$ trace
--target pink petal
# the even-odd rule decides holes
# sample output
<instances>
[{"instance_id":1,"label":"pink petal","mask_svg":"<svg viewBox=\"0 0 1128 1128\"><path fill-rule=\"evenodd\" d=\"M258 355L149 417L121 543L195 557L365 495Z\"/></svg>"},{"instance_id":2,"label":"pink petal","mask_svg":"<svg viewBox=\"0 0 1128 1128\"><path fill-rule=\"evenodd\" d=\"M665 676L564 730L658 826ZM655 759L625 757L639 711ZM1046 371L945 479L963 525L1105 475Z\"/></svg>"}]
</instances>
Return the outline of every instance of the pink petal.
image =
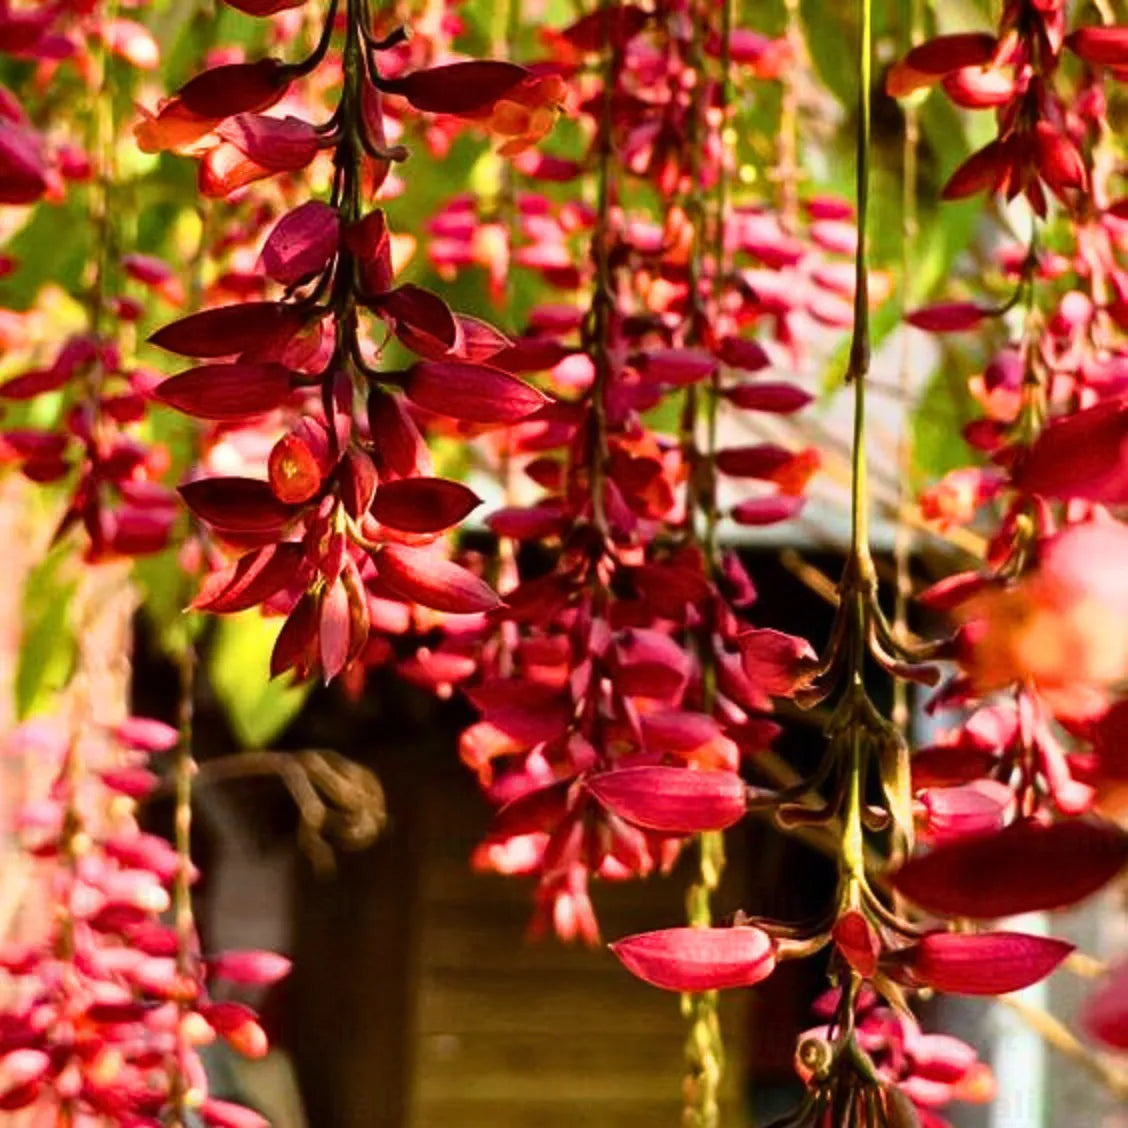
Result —
<instances>
[{"instance_id":1,"label":"pink petal","mask_svg":"<svg viewBox=\"0 0 1128 1128\"><path fill-rule=\"evenodd\" d=\"M759 929L743 926L725 928L674 928L630 936L611 945L611 950L634 975L655 986L669 990L695 992L753 985L768 977L775 968L775 947L770 937Z\"/></svg>"},{"instance_id":2,"label":"pink petal","mask_svg":"<svg viewBox=\"0 0 1128 1128\"><path fill-rule=\"evenodd\" d=\"M611 771L589 777L585 784L602 804L630 823L647 829L672 833L688 833L723 829L737 823L746 812L747 786L738 774L726 771L700 771L686 768L659 766L640 766Z\"/></svg>"}]
</instances>

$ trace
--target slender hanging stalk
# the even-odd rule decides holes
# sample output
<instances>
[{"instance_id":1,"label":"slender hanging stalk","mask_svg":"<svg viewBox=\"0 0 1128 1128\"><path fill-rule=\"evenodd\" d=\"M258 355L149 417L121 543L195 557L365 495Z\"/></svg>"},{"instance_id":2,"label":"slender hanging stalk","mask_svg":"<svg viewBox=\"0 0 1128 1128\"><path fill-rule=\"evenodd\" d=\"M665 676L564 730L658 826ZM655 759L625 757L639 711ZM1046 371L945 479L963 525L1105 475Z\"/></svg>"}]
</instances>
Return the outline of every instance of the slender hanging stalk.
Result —
<instances>
[{"instance_id":1,"label":"slender hanging stalk","mask_svg":"<svg viewBox=\"0 0 1128 1128\"><path fill-rule=\"evenodd\" d=\"M867 245L871 131L872 33L872 0L859 0L860 22L860 43L858 65L858 118L856 152L857 248L855 259L855 290L853 306L853 329L846 380L854 385L854 405L851 510L851 562L860 569L866 565L872 573L869 549L865 443L865 395L871 355Z\"/></svg>"},{"instance_id":2,"label":"slender hanging stalk","mask_svg":"<svg viewBox=\"0 0 1128 1128\"><path fill-rule=\"evenodd\" d=\"M871 129L872 34L872 0L859 0L859 28L856 172L857 237L853 329L846 380L854 386L853 445L851 455L851 537L849 554L839 586L845 632L847 675L845 694L827 728L831 739L830 755L843 757L845 762L844 801L839 856L839 913L859 907L865 885L866 858L862 815L867 769L873 747L873 738L881 723L865 689L864 676L869 626L874 608L875 573L869 545L865 437L865 394L871 355L868 286L868 248L867 243ZM852 1037L853 1005L840 1009L844 1040ZM847 988L855 991L860 979L851 971Z\"/></svg>"},{"instance_id":3,"label":"slender hanging stalk","mask_svg":"<svg viewBox=\"0 0 1128 1128\"><path fill-rule=\"evenodd\" d=\"M613 373L610 341L615 304L615 295L610 256L610 221L613 142L613 103L614 89L622 62L622 50L614 44L611 21L617 0L602 0L605 52L602 73L602 103L597 140L597 187L596 218L592 244L595 272L594 285L585 339L594 368L591 399L589 462L592 517L596 529L606 542L610 540L605 501L605 482L608 453L608 425L606 395Z\"/></svg>"},{"instance_id":4,"label":"slender hanging stalk","mask_svg":"<svg viewBox=\"0 0 1128 1128\"><path fill-rule=\"evenodd\" d=\"M784 0L786 17L786 39L791 53L791 65L781 77L780 125L777 145L778 161L774 174L777 183L780 217L784 230L794 232L799 220L799 197L798 188L801 169L799 158L799 95L797 79L804 48L801 24L799 0Z\"/></svg>"},{"instance_id":5,"label":"slender hanging stalk","mask_svg":"<svg viewBox=\"0 0 1128 1128\"><path fill-rule=\"evenodd\" d=\"M517 203L514 170L511 161L494 154L490 157L493 167L493 218L504 230L507 261L503 284L502 305L508 311L512 328L513 273L509 268L514 236L517 229ZM495 58L512 59L521 23L520 4L515 0L496 0L491 19L491 53ZM507 536L498 536L496 567L490 581L500 591L508 591L517 585L519 578L517 562L517 542ZM504 677L512 677L514 658L519 635L517 624L504 619L497 627L498 651L498 673ZM498 469L506 508L516 503L515 475L511 448L507 440L501 448Z\"/></svg>"},{"instance_id":6,"label":"slender hanging stalk","mask_svg":"<svg viewBox=\"0 0 1128 1128\"><path fill-rule=\"evenodd\" d=\"M687 1073L684 1088L683 1124L688 1128L715 1128L720 1122L720 1088L724 1073L725 1051L718 1010L718 991L682 996L682 1010L690 1022L686 1045ZM702 510L704 519L700 541L708 573L715 578L718 564L716 476L717 421L719 370L704 390L705 449L697 447L699 403L696 388L687 393L682 436L691 459L690 490L687 499L687 526L696 535L696 514ZM687 210L696 230L689 271L691 344L701 339L708 321L703 292L707 229L706 203L699 188L702 158L707 137L705 65L703 39L707 13L702 9L694 23L689 62L698 75L690 121L688 172L692 195ZM714 203L713 277L711 286L714 303L723 284L727 171L723 150L728 105L732 11L732 0L724 0L721 11L721 44L719 101L721 144ZM687 892L687 918L690 926L707 927L713 923L712 898L718 889L725 864L724 833L716 831L698 835L698 876ZM715 623L705 621L698 646L702 680L702 708L707 714L713 711L716 687Z\"/></svg>"},{"instance_id":7,"label":"slender hanging stalk","mask_svg":"<svg viewBox=\"0 0 1128 1128\"><path fill-rule=\"evenodd\" d=\"M913 468L913 439L911 422L912 364L911 334L903 329L898 378L898 388L902 403L902 416L897 448L897 477L896 518L894 539L895 591L893 629L897 640L905 644L909 639L907 613L912 592L910 563L912 534L905 515L910 502L910 484ZM920 116L918 102L913 98L906 107L902 151L902 249L901 294L902 307L907 309L911 302L911 280L919 229L918 206L918 153L920 137ZM892 721L906 735L910 720L907 683L897 678L893 687ZM923 40L924 0L910 0L909 49Z\"/></svg>"},{"instance_id":8,"label":"slender hanging stalk","mask_svg":"<svg viewBox=\"0 0 1128 1128\"><path fill-rule=\"evenodd\" d=\"M183 984L194 982L196 977L196 931L191 895L191 870L192 784L198 768L193 756L193 728L197 659L191 623L187 623L182 648L178 657L179 679L178 741L174 770L175 792L174 821L174 840L178 863L173 889L173 910L177 944L176 964L178 976ZM184 1039L184 1023L178 1023L176 1051L170 1066L170 1099L173 1127L180 1128L188 1124L188 1084L183 1065L190 1050ZM191 1000L184 991L177 1001L182 1021L190 1010Z\"/></svg>"}]
</instances>

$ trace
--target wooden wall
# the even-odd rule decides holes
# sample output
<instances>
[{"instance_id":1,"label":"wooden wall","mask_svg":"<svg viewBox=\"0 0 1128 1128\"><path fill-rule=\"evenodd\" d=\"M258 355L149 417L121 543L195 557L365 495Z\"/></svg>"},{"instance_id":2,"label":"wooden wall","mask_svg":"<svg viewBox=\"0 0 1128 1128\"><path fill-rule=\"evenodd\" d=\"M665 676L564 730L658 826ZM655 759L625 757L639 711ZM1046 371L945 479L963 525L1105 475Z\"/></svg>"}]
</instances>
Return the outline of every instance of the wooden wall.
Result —
<instances>
[{"instance_id":1,"label":"wooden wall","mask_svg":"<svg viewBox=\"0 0 1128 1128\"><path fill-rule=\"evenodd\" d=\"M532 904L530 881L468 872L467 859L489 818L468 777L453 775L428 785L423 805L423 857L420 875L414 1003L415 1057L410 1089L409 1128L636 1128L680 1123L679 1081L685 1030L677 996L650 988L628 975L605 947L564 946L553 938L531 943L523 939ZM684 868L672 876L593 889L606 939L683 922ZM744 995L731 992L723 998L726 1040L735 1065L727 1083L728 1125L739 1126ZM731 859L723 900L737 908L745 861L739 848Z\"/></svg>"}]
</instances>

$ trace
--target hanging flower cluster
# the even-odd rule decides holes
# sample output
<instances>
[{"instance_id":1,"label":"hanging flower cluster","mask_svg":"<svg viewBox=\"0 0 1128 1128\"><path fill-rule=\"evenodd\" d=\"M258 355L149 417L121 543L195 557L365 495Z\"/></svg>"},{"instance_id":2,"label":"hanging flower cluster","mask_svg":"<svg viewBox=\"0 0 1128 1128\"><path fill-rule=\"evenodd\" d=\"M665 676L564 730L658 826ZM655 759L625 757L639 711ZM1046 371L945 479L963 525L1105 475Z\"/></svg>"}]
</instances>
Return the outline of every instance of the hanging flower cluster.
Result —
<instances>
[{"instance_id":1,"label":"hanging flower cluster","mask_svg":"<svg viewBox=\"0 0 1128 1128\"><path fill-rule=\"evenodd\" d=\"M569 219L517 193L517 227L538 241L517 246L512 259L565 289L587 281L588 303L538 308L516 346L560 388L560 401L546 425L526 424L513 432L507 453L544 492L526 505L512 505L486 518L494 533L521 544L558 544L552 569L519 579L494 617L513 629L491 653L497 674L466 690L482 715L461 737L461 755L502 808L476 859L484 867L539 876L537 931L551 923L564 938L598 936L588 894L589 875L615 879L669 867L689 827L659 817L637 820L625 815L603 783L623 775L639 780L686 774L691 789L721 768L727 777L772 740L771 697L793 693L811 651L800 639L748 628L740 613L755 600L755 590L736 557L702 545L698 528L718 522L717 471L763 483L761 496L738 503L730 514L744 524L767 524L793 516L814 463L810 454L767 444L706 454L697 449L695 403L787 414L804 406L810 396L791 382L762 378L772 364L762 345L738 331L772 310L747 303L745 279L721 276L717 256L748 251L740 236L718 226L716 249L688 212L721 176L719 87L704 58L705 29L692 23L690 6L673 2L649 12L630 4L597 10L550 37L559 65L577 70L584 58L599 60L600 83L581 81L577 98L592 126L588 163L598 169L597 214ZM628 183L639 176L654 187L664 205L660 224L632 215L625 205ZM682 404L683 433L666 435L649 425L647 413L668 401ZM591 264L576 278L566 236L591 229ZM453 261L454 205L441 216L439 253ZM562 177L561 165L536 163L530 176Z\"/></svg>"},{"instance_id":2,"label":"hanging flower cluster","mask_svg":"<svg viewBox=\"0 0 1128 1128\"><path fill-rule=\"evenodd\" d=\"M80 1123L107 1117L120 1124L157 1126L193 1107L208 1125L266 1125L258 1115L210 1096L197 1048L221 1037L242 1054L260 1058L267 1050L266 1038L252 1010L239 1002L212 1002L207 985L213 978L239 984L266 985L286 975L290 961L267 952L228 952L204 959L197 950L184 960L176 927L162 922L182 860L168 842L137 827L135 806L158 786L161 778L146 766L149 756L167 753L178 741L177 731L148 718L130 718L112 731L85 731L76 738L49 721L31 722L13 734L4 754L33 755L50 780L44 794L31 797L16 814L24 848L51 894L48 918L25 930L32 938L0 948L0 966L10 982L0 1016L0 1106L9 1112L33 1106L39 1111L52 1110L60 1122Z\"/></svg>"},{"instance_id":3,"label":"hanging flower cluster","mask_svg":"<svg viewBox=\"0 0 1128 1128\"><path fill-rule=\"evenodd\" d=\"M481 427L499 426L541 411L546 396L492 361L509 345L506 337L482 321L453 313L440 297L414 284L395 285L391 234L382 208L363 211L362 198L378 192L403 150L388 145L384 108L387 100L485 125L514 143L515 118L528 113L519 135L529 141L546 130L561 95L558 81L499 60L465 61L399 74L382 72L378 61L406 38L401 28L376 39L359 4L344 13L343 84L337 107L324 123L263 114L324 60L336 23L336 6L327 15L320 44L308 59L292 65L274 59L218 65L191 80L140 128L141 145L203 150L202 178L226 147L240 172L223 180L228 191L262 175L304 168L323 148L333 153L333 188L328 202L306 201L280 218L261 255L267 276L286 289L282 298L207 309L157 331L152 341L169 352L207 362L166 380L155 392L159 400L197 418L232 423L292 407L292 420L269 452L265 478L202 476L180 490L190 508L224 543L245 550L230 567L211 577L196 606L226 613L272 601L288 614L274 653L272 673L320 671L327 681L364 656L372 627L381 625L381 603L402 601L453 614L477 614L496 608L499 600L481 578L445 558L438 539L480 503L467 486L429 475L429 462L413 409ZM392 335L420 359L407 369L377 367Z\"/></svg>"},{"instance_id":4,"label":"hanging flower cluster","mask_svg":"<svg viewBox=\"0 0 1128 1128\"><path fill-rule=\"evenodd\" d=\"M169 461L165 449L142 442L136 428L144 419L151 382L149 373L129 361L130 325L141 315L142 303L129 291L131 282L173 304L183 303L183 287L167 266L145 255L118 255L112 237L108 193L114 137L109 135L102 110L90 115L95 124L86 139L45 138L32 129L20 104L10 92L0 88L0 104L6 124L0 144L0 203L27 205L43 197L57 203L65 198L68 181L94 195L100 235L89 293L81 296L88 311L87 326L50 351L36 330L42 310L16 315L8 348L8 377L0 385L0 401L8 408L31 407L46 397L62 401L56 426L8 425L0 434L0 463L17 466L33 483L66 482L72 498L58 527L57 538L78 525L87 540L87 560L150 554L166 546L176 513L176 496L159 483ZM77 96L99 97L99 77L115 58L141 71L156 67L159 55L155 40L141 24L121 17L107 17L93 6L58 6L16 11L5 8L0 21L0 50L36 66L27 89L41 95L51 82L74 82L74 75L59 75L62 67L78 69ZM4 272L18 270L19 263L8 260Z\"/></svg>"},{"instance_id":5,"label":"hanging flower cluster","mask_svg":"<svg viewBox=\"0 0 1128 1128\"><path fill-rule=\"evenodd\" d=\"M956 611L963 624L951 644L924 649L907 645L883 618L865 534L864 459L864 387L868 366L864 238L860 241L848 380L856 385L855 528L830 645L801 696L806 703L841 694L827 728L829 750L817 775L786 794L750 794L736 774L714 773L698 792L676 770L661 778L612 773L603 785L615 811L644 825L656 818L686 830L729 825L746 809L771 804L780 825L834 826L840 856L840 891L824 920L812 928L743 919L726 928L676 928L624 938L612 947L630 971L659 987L689 992L754 984L769 976L778 962L833 945L832 974L841 985L826 1042L807 1044L810 1098L787 1124L916 1123L920 1114L896 1110L904 1095L877 1071L865 1040L859 990L867 982L899 1006L905 989L920 988L975 995L1004 994L1044 978L1072 949L1061 940L1006 931L944 932L942 917L981 921L1070 905L1108 884L1128 863L1128 834L1111 822L1075 816L1089 812L1100 776L1091 756L1067 754L1058 725L1069 724L1075 737L1104 710L1128 663L1122 640L1123 584L1111 574L1124 533L1084 503L1118 503L1119 344L1109 348L1111 322L1099 327L1117 246L1099 219L1079 239L1077 274L1099 295L1066 294L1044 330L1034 310L1035 277L1048 268L1033 251L1017 261L1018 295L1001 311L956 302L919 311L909 319L921 329L967 329L1025 299L1028 313L1021 343L997 357L981 386L995 408L1008 392L1015 414L969 434L993 455L997 469L962 491L969 511L1004 491L1017 491L989 553L996 577L961 576L941 583L929 602ZM890 73L890 90L901 94L941 78L950 97L999 106L1001 140L971 159L945 193L965 195L966 169L991 165L990 187L1027 196L1036 215L1047 212L1043 183L1082 215L1091 179L1081 145L1095 146L1093 75L1085 76L1089 95L1070 118L1048 84L1064 37L1058 6L1008 4L1000 38L968 36L937 40L917 48ZM927 659L955 658L962 672L939 693L933 706L977 706L958 731L909 762L901 735L877 713L861 681L866 651L894 677L934 685L941 674ZM922 922L902 914L872 874L866 852L881 842L897 859L910 850L917 820L932 848L893 873L893 888L928 915ZM868 121L869 42L863 31L861 78L863 131ZM860 221L864 235L868 140L864 132L859 171ZM1093 1023L1107 1039L1115 1004L1101 997ZM1042 430L1046 412L1056 403L1077 413ZM990 64L1002 60L1019 74L1006 88ZM1063 532L1051 504L1070 501ZM830 796L817 807L802 798L823 788ZM869 779L881 784L882 803L873 803ZM1106 29L1095 38L1112 43L1121 29ZM1107 388L1113 400L1087 408ZM1086 32L1076 32L1067 42L1086 45Z\"/></svg>"},{"instance_id":6,"label":"hanging flower cluster","mask_svg":"<svg viewBox=\"0 0 1128 1128\"><path fill-rule=\"evenodd\" d=\"M961 625L951 651L961 670L935 704L972 709L961 725L914 759L913 770L929 828L944 838L978 837L939 848L903 870L897 881L915 901L934 911L975 917L1054 907L1082 898L1112 880L1126 863L1124 836L1108 824L1087 821L1048 824L1054 817L1116 812L1103 798L1114 789L1118 770L1098 750L1109 745L1099 737L1123 706L1111 705L1128 665L1124 586L1114 563L1127 540L1124 527L1106 511L1125 502L1120 476L1125 321L1122 310L1124 232L1112 193L1105 73L1117 78L1128 33L1118 26L1080 27L1066 34L1064 7L1056 5L1039 12L1015 4L1007 9L992 58L946 72L944 88L960 104L960 92L998 81L1000 60L1014 67L1011 95L979 105L999 105L1000 137L956 171L945 192L966 178L968 168L1006 161L1012 170L985 185L1012 195L1024 191L1039 217L1047 211L1040 183L1051 189L1069 215L1069 245L1059 254L1031 246L1003 254L1002 266L1018 283L1013 298L997 310L960 302L918 311L909 321L934 330L968 329L1021 303L1026 310L1020 337L997 354L971 389L985 413L964 432L969 443L990 458L989 468L955 472L974 482L950 516L968 522L983 503L999 501L1002 517L987 550L991 574L960 574L936 585L924 600L954 613ZM1027 846L1072 862L1069 878L991 895L978 867L1009 856L1028 858ZM1087 1025L1112 1045L1124 1042L1109 1017L1128 1003L1115 981L1097 1003L1105 1017ZM1085 64L1069 83L1058 59L1064 45ZM916 48L899 68L920 68L920 52L931 55L944 38ZM889 86L900 85L895 67Z\"/></svg>"}]
</instances>

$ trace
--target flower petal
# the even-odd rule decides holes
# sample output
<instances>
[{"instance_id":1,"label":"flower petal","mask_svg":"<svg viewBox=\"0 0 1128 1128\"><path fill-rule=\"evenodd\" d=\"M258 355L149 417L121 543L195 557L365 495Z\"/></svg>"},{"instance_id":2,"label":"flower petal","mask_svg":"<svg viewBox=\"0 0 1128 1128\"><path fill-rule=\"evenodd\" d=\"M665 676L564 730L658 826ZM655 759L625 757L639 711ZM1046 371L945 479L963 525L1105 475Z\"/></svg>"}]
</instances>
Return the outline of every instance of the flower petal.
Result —
<instances>
[{"instance_id":1,"label":"flower petal","mask_svg":"<svg viewBox=\"0 0 1128 1128\"><path fill-rule=\"evenodd\" d=\"M910 860L892 877L895 888L911 901L932 912L975 919L993 919L1027 912L1057 909L1078 902L1108 883L1128 861L1128 835L1115 825L1082 819L1045 826L1030 822L1015 824L996 834L976 836L941 845L928 854Z\"/></svg>"},{"instance_id":2,"label":"flower petal","mask_svg":"<svg viewBox=\"0 0 1128 1128\"><path fill-rule=\"evenodd\" d=\"M736 772L691 769L656 765L624 768L591 776L586 782L587 787L603 805L632 824L651 830L683 834L723 829L737 823L747 810L747 786Z\"/></svg>"},{"instance_id":3,"label":"flower petal","mask_svg":"<svg viewBox=\"0 0 1128 1128\"><path fill-rule=\"evenodd\" d=\"M753 985L767 978L775 968L775 945L767 933L753 927L736 926L727 928L674 928L629 936L611 945L611 950L634 975L655 986L668 990L694 992Z\"/></svg>"}]
</instances>

